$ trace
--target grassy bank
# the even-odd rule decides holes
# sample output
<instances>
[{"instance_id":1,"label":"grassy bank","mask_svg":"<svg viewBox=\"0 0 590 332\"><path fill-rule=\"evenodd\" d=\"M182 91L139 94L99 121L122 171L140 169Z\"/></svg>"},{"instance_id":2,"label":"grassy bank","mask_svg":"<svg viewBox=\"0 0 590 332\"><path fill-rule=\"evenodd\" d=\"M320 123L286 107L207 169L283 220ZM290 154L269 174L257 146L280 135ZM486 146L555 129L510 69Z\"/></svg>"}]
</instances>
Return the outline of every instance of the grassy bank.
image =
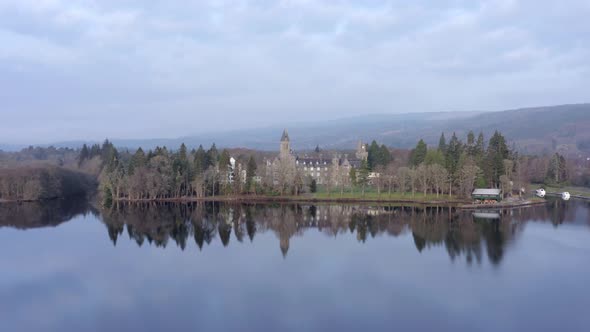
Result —
<instances>
[{"instance_id":1,"label":"grassy bank","mask_svg":"<svg viewBox=\"0 0 590 332\"><path fill-rule=\"evenodd\" d=\"M441 201L448 202L464 202L466 199L461 199L454 196L449 197L449 195L437 195L429 194L425 195L421 193L416 193L413 195L410 193L397 193L399 192L388 194L389 193L365 192L364 194L360 192L345 192L341 194L340 192L319 192L317 193L311 194L311 197L318 199L335 199L358 200L392 201L425 202Z\"/></svg>"},{"instance_id":2,"label":"grassy bank","mask_svg":"<svg viewBox=\"0 0 590 332\"><path fill-rule=\"evenodd\" d=\"M568 192L572 195L574 196L578 196L590 199L590 188L585 187L565 186L561 187L553 186L548 186L538 185L539 188L543 188L549 193L555 193Z\"/></svg>"}]
</instances>

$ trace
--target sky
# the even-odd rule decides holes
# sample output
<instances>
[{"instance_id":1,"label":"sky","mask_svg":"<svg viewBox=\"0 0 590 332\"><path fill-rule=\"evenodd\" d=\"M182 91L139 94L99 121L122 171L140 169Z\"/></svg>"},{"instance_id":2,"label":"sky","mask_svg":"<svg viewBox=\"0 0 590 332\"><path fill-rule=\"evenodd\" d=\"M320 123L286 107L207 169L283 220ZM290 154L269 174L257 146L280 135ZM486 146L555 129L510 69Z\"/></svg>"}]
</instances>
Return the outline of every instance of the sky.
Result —
<instances>
[{"instance_id":1,"label":"sky","mask_svg":"<svg viewBox=\"0 0 590 332\"><path fill-rule=\"evenodd\" d=\"M590 0L553 1L549 0L415 0L315 0L234 0L167 1L163 0L0 0L0 143L10 144L54 142L79 139L176 137L212 131L260 127L298 121L311 122L369 114L447 111L495 110L532 106L588 102L590 81Z\"/></svg>"}]
</instances>

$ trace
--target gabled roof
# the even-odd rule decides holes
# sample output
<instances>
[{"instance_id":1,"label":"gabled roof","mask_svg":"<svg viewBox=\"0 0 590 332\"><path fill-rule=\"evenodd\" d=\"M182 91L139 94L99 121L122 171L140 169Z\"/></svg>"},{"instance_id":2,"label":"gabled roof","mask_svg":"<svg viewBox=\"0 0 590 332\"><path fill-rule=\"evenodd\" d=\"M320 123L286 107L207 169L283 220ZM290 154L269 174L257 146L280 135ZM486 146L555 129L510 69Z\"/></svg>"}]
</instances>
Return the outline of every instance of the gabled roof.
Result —
<instances>
[{"instance_id":1,"label":"gabled roof","mask_svg":"<svg viewBox=\"0 0 590 332\"><path fill-rule=\"evenodd\" d=\"M496 196L501 194L501 189L475 189L472 194L473 195L487 195Z\"/></svg>"},{"instance_id":2,"label":"gabled roof","mask_svg":"<svg viewBox=\"0 0 590 332\"><path fill-rule=\"evenodd\" d=\"M283 132L281 139L281 141L288 141L290 140L288 134L287 130L285 129Z\"/></svg>"}]
</instances>

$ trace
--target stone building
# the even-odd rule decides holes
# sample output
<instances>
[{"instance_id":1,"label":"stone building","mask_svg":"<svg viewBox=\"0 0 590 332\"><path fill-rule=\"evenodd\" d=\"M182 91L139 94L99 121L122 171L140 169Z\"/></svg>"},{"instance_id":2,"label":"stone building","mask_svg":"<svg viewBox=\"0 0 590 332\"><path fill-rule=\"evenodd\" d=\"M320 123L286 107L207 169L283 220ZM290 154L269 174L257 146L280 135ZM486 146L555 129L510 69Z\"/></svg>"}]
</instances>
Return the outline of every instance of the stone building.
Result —
<instances>
[{"instance_id":1,"label":"stone building","mask_svg":"<svg viewBox=\"0 0 590 332\"><path fill-rule=\"evenodd\" d=\"M351 168L360 168L363 160L367 161L368 155L367 145L359 141L354 157L351 157L347 154L342 154L334 153L331 155L319 153L298 155L294 154L290 145L290 139L287 130L284 130L280 142L280 153L273 161L267 160L267 176L271 177L274 184L280 183L286 177L292 177L295 182L297 175L303 179L314 179L319 184L324 185L329 184L337 186L349 180L349 176Z\"/></svg>"}]
</instances>

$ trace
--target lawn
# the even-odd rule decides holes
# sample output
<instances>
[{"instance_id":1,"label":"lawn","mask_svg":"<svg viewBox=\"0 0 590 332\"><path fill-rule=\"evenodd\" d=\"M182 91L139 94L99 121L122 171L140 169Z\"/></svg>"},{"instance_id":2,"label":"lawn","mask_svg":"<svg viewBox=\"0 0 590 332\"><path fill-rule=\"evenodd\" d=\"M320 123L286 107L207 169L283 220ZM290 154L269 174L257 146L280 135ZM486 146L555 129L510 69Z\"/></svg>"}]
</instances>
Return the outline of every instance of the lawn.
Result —
<instances>
[{"instance_id":1,"label":"lawn","mask_svg":"<svg viewBox=\"0 0 590 332\"><path fill-rule=\"evenodd\" d=\"M572 195L574 195L586 197L590 198L590 188L584 187L567 186L561 187L557 187L547 186L543 187L542 185L538 186L541 188L542 187L548 192L555 193L559 193L567 191L568 192Z\"/></svg>"},{"instance_id":2,"label":"lawn","mask_svg":"<svg viewBox=\"0 0 590 332\"><path fill-rule=\"evenodd\" d=\"M318 192L311 195L313 198L322 199L346 199L369 200L379 200L388 201L386 200L405 201L462 201L455 196L449 197L447 194L443 195L429 194L425 195L421 193L416 192L413 197L411 193L406 193L392 192L391 195L386 191L380 194L375 190L372 187L371 190L365 190L364 196L359 188L354 191L355 192L346 191L341 195L340 190L333 190L329 193L323 189Z\"/></svg>"}]
</instances>

